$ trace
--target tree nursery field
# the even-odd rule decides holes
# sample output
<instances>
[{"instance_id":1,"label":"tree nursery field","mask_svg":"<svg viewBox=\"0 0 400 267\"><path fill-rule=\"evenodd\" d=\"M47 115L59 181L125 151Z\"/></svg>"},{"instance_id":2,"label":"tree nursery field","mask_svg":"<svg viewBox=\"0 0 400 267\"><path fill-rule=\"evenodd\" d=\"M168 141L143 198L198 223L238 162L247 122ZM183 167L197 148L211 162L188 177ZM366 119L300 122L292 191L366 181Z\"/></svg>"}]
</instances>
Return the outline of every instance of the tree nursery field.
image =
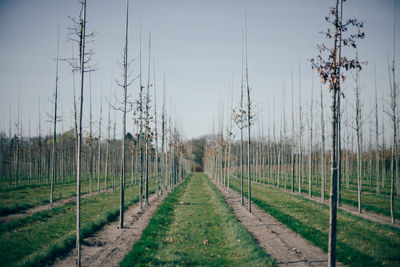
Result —
<instances>
[{"instance_id":1,"label":"tree nursery field","mask_svg":"<svg viewBox=\"0 0 400 267\"><path fill-rule=\"evenodd\" d=\"M400 4L398 0L222 1L81 0L73 1L54 0L22 1L0 0L0 167L0 266L336 266L400 266L400 185L399 132L400 128L398 28Z\"/></svg>"}]
</instances>

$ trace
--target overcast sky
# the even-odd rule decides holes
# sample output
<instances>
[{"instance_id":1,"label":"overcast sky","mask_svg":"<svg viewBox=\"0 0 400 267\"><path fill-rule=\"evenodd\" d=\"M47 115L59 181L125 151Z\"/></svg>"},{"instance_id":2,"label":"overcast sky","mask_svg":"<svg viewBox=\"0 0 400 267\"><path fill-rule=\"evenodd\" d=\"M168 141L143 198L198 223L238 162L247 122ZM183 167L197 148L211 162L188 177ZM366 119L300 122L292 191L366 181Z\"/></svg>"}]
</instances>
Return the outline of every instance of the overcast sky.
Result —
<instances>
[{"instance_id":1,"label":"overcast sky","mask_svg":"<svg viewBox=\"0 0 400 267\"><path fill-rule=\"evenodd\" d=\"M154 55L156 74L157 104L161 108L163 76L164 71L166 76L167 104L169 114L179 118L187 139L212 132L213 121L218 121L217 112L230 105L231 82L233 77L234 102L236 106L240 92L241 58L241 40L244 9L247 15L249 80L256 106L263 110L263 116L258 119L265 126L275 118L277 122L281 119L283 87L286 93L286 110L290 115L291 87L291 70L294 74L295 108L298 109L299 83L299 65L301 70L301 91L304 109L310 101L312 71L308 60L317 54L316 44L325 40L319 32L329 27L324 18L335 1L319 0L284 0L280 1L258 0L245 1L211 0L130 0L129 59L133 61L131 68L134 77L138 74L139 42L139 22L141 17L143 46L143 74L147 77L148 34L152 33L152 58ZM55 61L57 45L57 28L60 27L60 58L71 57L71 43L66 41L67 28L73 24L66 16L77 17L81 8L76 0L0 0L0 130L8 133L9 123L9 103L11 103L11 114L13 122L17 115L18 93L20 89L24 135L28 135L28 120L31 119L32 135L37 135L38 99L42 113L43 133L48 133L49 124L44 111L51 111L50 99L55 86ZM87 0L87 31L96 33L94 41L88 45L96 53L92 60L98 70L91 74L93 112L97 129L100 100L103 95L103 125L105 130L108 108L104 96L108 96L110 88L120 95L122 90L116 86L115 78L120 78L121 70L119 64L123 46L125 11L125 0ZM344 7L344 18L356 17L365 22L366 38L359 44L359 57L368 62L361 74L363 100L366 110L371 104L374 87L374 63L377 69L377 84L380 96L388 97L388 57L392 58L393 0L347 0ZM60 106L62 110L64 131L72 126L72 76L70 66L61 61L59 77ZM87 74L84 103L84 125L88 126L89 110L89 78ZM351 77L343 89L351 103L353 83ZM314 74L314 98L319 97L319 80ZM134 83L128 90L133 99L137 97L138 84ZM397 48L396 61L399 62L399 34L396 35ZM128 131L132 130L132 116L129 115ZM329 104L329 96L326 88L324 98ZM396 27L400 30L399 15L396 19ZM121 121L121 114L117 113L117 123ZM120 133L122 127L118 124L117 129ZM400 3L396 0L399 14Z\"/></svg>"}]
</instances>

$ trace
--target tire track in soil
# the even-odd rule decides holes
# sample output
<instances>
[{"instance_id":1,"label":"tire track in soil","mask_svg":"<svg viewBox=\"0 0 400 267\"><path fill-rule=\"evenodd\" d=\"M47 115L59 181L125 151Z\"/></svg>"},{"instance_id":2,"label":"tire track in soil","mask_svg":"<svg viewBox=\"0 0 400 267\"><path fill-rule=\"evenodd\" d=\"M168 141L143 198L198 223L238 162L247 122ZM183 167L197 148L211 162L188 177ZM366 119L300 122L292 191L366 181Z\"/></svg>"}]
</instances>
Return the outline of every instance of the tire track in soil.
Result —
<instances>
[{"instance_id":1,"label":"tire track in soil","mask_svg":"<svg viewBox=\"0 0 400 267\"><path fill-rule=\"evenodd\" d=\"M81 246L81 253L82 257L81 262L81 266L118 266L126 254L131 250L134 243L139 240L144 230L147 226L154 213L171 190L170 188L169 190L164 192L161 196L157 197L157 192L149 196L150 206L145 206L143 211L140 210L139 202L130 207L125 213L125 226L123 229L119 229L119 219L107 225L97 233L90 237L83 239ZM56 260L52 265L58 267L72 267L76 266L76 254L75 249L72 249L64 258Z\"/></svg>"},{"instance_id":2,"label":"tire track in soil","mask_svg":"<svg viewBox=\"0 0 400 267\"><path fill-rule=\"evenodd\" d=\"M227 204L231 206L237 218L253 236L261 247L273 258L277 266L327 266L328 262L328 255L319 248L315 246L264 211L259 208L254 204L252 206L252 213L249 213L246 207L248 201L245 197L245 207L240 204L240 194L233 190L221 188L213 179L210 179L216 186L223 195ZM336 266L346 266L341 263L337 262Z\"/></svg>"}]
</instances>

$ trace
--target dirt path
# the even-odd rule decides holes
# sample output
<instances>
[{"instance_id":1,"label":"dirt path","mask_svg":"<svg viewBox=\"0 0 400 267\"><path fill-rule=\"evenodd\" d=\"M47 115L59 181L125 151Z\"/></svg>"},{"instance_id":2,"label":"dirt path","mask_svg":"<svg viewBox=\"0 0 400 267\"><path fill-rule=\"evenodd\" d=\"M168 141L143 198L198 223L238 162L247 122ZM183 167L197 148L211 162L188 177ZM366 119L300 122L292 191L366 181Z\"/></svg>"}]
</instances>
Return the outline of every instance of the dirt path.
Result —
<instances>
[{"instance_id":1,"label":"dirt path","mask_svg":"<svg viewBox=\"0 0 400 267\"><path fill-rule=\"evenodd\" d=\"M400 221L398 220L393 224L391 221L391 217L376 213L369 211L362 210L362 214L358 212L358 208L347 204L342 203L340 207L338 205L338 208L347 212L351 213L351 214L365 219L374 222L388 225L393 227L400 228ZM289 190L287 189L281 188L279 189L285 192L296 195L299 195L313 201L327 205L329 205L329 201L327 198L324 203L320 197L312 196L311 199L308 195L304 194L300 195L297 190L293 193ZM257 182L252 182L259 185L273 188L277 189L277 188L264 184Z\"/></svg>"},{"instance_id":2,"label":"dirt path","mask_svg":"<svg viewBox=\"0 0 400 267\"><path fill-rule=\"evenodd\" d=\"M319 248L313 245L296 233L291 230L255 205L252 206L252 213L249 213L246 208L247 203L243 208L240 202L240 195L236 192L232 190L227 191L216 185L225 198L226 202L233 208L234 212L238 219L254 237L262 248L273 258L278 266L327 266L328 255ZM337 262L337 266L345 266L341 263ZM214 180L211 181L216 184Z\"/></svg>"},{"instance_id":3,"label":"dirt path","mask_svg":"<svg viewBox=\"0 0 400 267\"><path fill-rule=\"evenodd\" d=\"M144 211L140 211L139 204L135 204L126 211L125 216L126 220L124 229L119 229L119 221L114 222L107 225L99 232L91 237L85 238L81 246L82 260L82 266L118 266L126 254L131 250L133 245L141 236L144 229L145 229L156 210L170 191L170 189L157 198L156 193L149 196L150 205L145 207ZM76 266L75 257L75 249L74 249L64 257L66 258L56 260L53 265L58 267L65 266Z\"/></svg>"}]
</instances>

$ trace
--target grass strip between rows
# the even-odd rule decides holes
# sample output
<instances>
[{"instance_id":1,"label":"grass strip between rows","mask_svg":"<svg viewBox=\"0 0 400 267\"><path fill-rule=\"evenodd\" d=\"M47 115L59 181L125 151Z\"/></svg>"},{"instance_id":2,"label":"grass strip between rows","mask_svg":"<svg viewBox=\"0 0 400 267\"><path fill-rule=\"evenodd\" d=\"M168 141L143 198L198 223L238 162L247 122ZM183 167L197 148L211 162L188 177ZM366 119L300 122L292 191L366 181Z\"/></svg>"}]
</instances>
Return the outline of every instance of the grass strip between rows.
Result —
<instances>
[{"instance_id":1,"label":"grass strip between rows","mask_svg":"<svg viewBox=\"0 0 400 267\"><path fill-rule=\"evenodd\" d=\"M366 211L370 211L387 216L391 216L390 211L390 200L389 196L381 195L370 194L366 194L363 192L361 197L362 199L362 209ZM341 199L342 203L355 207L358 207L357 192L355 191L350 191L342 187L341 195ZM291 185L287 182L286 186L282 180L278 188L276 181L274 186L270 185L264 176L258 179L260 185L261 184L267 186L271 188L280 189L290 189ZM394 200L395 218L400 220L400 201L396 199ZM313 184L312 189L312 197L321 197L321 187ZM304 196L308 196L308 182L301 185L302 193ZM298 179L295 175L294 191L298 193ZM329 188L327 187L325 191L325 199L329 200ZM239 179L240 174L230 178ZM243 179L247 180L246 174Z\"/></svg>"},{"instance_id":2,"label":"grass strip between rows","mask_svg":"<svg viewBox=\"0 0 400 267\"><path fill-rule=\"evenodd\" d=\"M50 184L32 185L22 185L15 187L11 187L0 190L0 216L4 216L18 212L22 212L27 209L40 205L44 205L49 204L50 188ZM66 181L63 183L55 183L53 201L56 201L69 198L76 196L76 181ZM81 195L90 194L90 183L88 179L82 180L81 189ZM97 180L93 179L92 190L93 194L97 192ZM100 190L105 190L105 184L104 186L105 179L100 179ZM119 179L116 180L115 188L119 188ZM137 180L135 183L127 183L126 186L137 184ZM150 181L156 180L155 176L150 177ZM108 186L109 191L114 187ZM131 181L134 179L126 179Z\"/></svg>"}]
</instances>

